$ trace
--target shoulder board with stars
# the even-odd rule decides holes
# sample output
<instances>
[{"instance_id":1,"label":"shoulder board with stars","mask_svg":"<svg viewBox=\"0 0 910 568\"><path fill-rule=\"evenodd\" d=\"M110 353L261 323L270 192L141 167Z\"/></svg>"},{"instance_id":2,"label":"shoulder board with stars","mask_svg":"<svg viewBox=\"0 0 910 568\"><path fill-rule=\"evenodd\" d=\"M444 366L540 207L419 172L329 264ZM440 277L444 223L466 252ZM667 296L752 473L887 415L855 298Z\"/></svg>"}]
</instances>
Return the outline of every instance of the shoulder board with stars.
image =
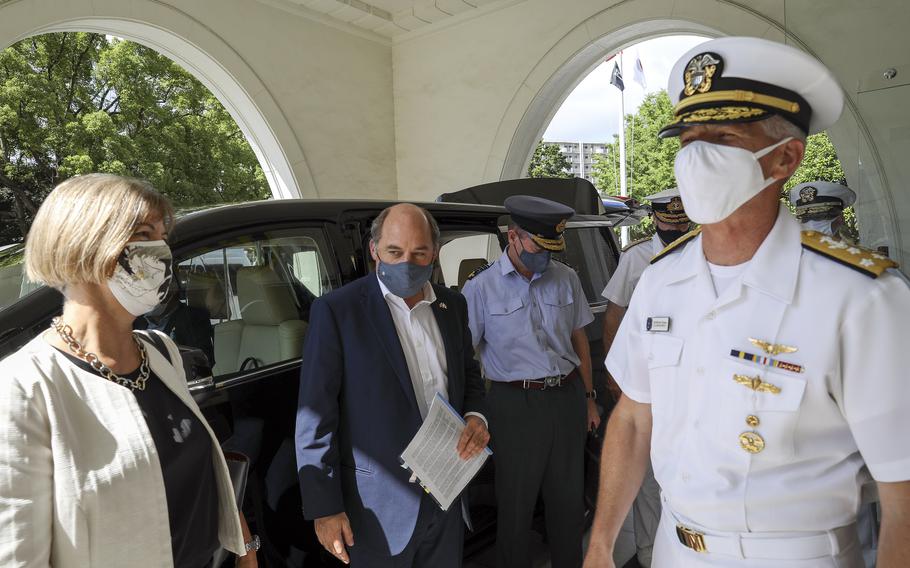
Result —
<instances>
[{"instance_id":1,"label":"shoulder board with stars","mask_svg":"<svg viewBox=\"0 0 910 568\"><path fill-rule=\"evenodd\" d=\"M699 228L692 230L668 245L659 253L651 259L650 264L654 264L667 256L671 253L677 250L681 250L685 245L700 234L701 228Z\"/></svg>"},{"instance_id":2,"label":"shoulder board with stars","mask_svg":"<svg viewBox=\"0 0 910 568\"><path fill-rule=\"evenodd\" d=\"M467 281L472 279L490 267L492 263L487 263L472 271L467 277Z\"/></svg>"},{"instance_id":3,"label":"shoulder board with stars","mask_svg":"<svg viewBox=\"0 0 910 568\"><path fill-rule=\"evenodd\" d=\"M896 268L899 264L886 256L876 251L860 247L816 231L803 231L801 235L802 245L804 249L810 250L838 263L858 271L872 278L877 278L890 268Z\"/></svg>"},{"instance_id":4,"label":"shoulder board with stars","mask_svg":"<svg viewBox=\"0 0 910 568\"><path fill-rule=\"evenodd\" d=\"M651 237L645 237L631 242L624 247L623 247L621 252L625 252L633 247L651 240Z\"/></svg>"}]
</instances>

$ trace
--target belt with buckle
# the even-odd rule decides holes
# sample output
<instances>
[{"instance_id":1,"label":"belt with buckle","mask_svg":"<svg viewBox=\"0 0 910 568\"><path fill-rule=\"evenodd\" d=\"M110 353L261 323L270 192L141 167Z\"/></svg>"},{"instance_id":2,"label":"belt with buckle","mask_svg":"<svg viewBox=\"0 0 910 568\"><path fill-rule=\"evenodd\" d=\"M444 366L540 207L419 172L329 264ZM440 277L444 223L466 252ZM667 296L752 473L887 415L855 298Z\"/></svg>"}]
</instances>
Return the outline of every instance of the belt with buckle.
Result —
<instances>
[{"instance_id":1,"label":"belt with buckle","mask_svg":"<svg viewBox=\"0 0 910 568\"><path fill-rule=\"evenodd\" d=\"M691 528L685 526L681 524L676 524L676 533L679 540L683 545L697 552L707 552L707 549L705 545L704 534Z\"/></svg>"},{"instance_id":2,"label":"belt with buckle","mask_svg":"<svg viewBox=\"0 0 910 568\"><path fill-rule=\"evenodd\" d=\"M675 525L675 533L680 543L687 548L700 553L725 555L745 559L786 560L809 559L835 555L848 547L856 544L856 529L854 524L825 531L809 532L804 534L794 533L786 534L778 532L779 536L771 537L757 533L717 532L705 532L686 525L672 512L664 501L664 512Z\"/></svg>"},{"instance_id":3,"label":"belt with buckle","mask_svg":"<svg viewBox=\"0 0 910 568\"><path fill-rule=\"evenodd\" d=\"M509 385L527 390L545 390L549 388L553 388L560 387L578 374L578 370L575 369L566 375L545 377L539 379L529 380L524 380L512 381L505 383Z\"/></svg>"}]
</instances>

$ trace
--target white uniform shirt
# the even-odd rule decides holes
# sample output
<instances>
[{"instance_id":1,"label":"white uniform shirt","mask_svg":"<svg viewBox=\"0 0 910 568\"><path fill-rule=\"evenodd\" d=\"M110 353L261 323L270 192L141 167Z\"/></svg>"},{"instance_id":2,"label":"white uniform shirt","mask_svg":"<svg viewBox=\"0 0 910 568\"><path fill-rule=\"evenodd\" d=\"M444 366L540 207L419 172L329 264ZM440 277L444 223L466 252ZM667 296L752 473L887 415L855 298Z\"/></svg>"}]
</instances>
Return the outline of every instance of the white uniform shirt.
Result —
<instances>
[{"instance_id":1,"label":"white uniform shirt","mask_svg":"<svg viewBox=\"0 0 910 568\"><path fill-rule=\"evenodd\" d=\"M641 242L628 248L622 253L616 270L601 294L611 303L624 308L628 307L635 288L643 272L648 266L651 259L665 248L656 232L650 240Z\"/></svg>"},{"instance_id":2,"label":"white uniform shirt","mask_svg":"<svg viewBox=\"0 0 910 568\"><path fill-rule=\"evenodd\" d=\"M799 223L782 206L775 225L738 280L717 298L699 237L645 271L605 363L626 395L640 403L650 403L653 419L651 457L656 477L672 509L706 528L721 531L802 531L825 530L853 523L860 501L860 488L868 476L864 463L877 481L896 482L910 479L910 443L905 436L910 395L906 358L906 331L910 315L910 288L890 272L874 279L801 247ZM802 366L802 373L762 366L730 355L734 349ZM756 391L735 381L733 376L756 377L781 389L777 394ZM760 453L749 453L740 446L740 433L757 432L766 444ZM770 356L751 343L749 338L795 347L798 351ZM647 317L670 317L669 332L645 332ZM747 416L759 420L758 426L747 425Z\"/></svg>"}]
</instances>

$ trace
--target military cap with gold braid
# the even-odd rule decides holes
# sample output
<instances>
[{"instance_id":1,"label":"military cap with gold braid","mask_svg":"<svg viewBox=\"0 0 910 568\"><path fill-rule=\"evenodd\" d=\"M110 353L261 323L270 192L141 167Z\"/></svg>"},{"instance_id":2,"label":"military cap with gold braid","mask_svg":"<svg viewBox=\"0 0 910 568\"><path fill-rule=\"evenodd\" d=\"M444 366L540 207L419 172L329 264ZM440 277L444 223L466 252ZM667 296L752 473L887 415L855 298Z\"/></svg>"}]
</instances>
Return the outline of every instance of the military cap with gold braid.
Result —
<instances>
[{"instance_id":1,"label":"military cap with gold braid","mask_svg":"<svg viewBox=\"0 0 910 568\"><path fill-rule=\"evenodd\" d=\"M789 196L790 202L795 208L795 214L799 220L831 218L841 213L844 208L852 206L856 200L856 194L848 186L837 183L822 181L813 181L799 184L791 189Z\"/></svg>"},{"instance_id":2,"label":"military cap with gold braid","mask_svg":"<svg viewBox=\"0 0 910 568\"><path fill-rule=\"evenodd\" d=\"M503 205L508 211L514 223L524 230L528 232L534 242L544 249L551 251L561 251L565 249L565 241L563 235L567 222L576 213L573 209L563 204L542 198L524 195L515 195L507 198Z\"/></svg>"},{"instance_id":3,"label":"military cap with gold braid","mask_svg":"<svg viewBox=\"0 0 910 568\"><path fill-rule=\"evenodd\" d=\"M676 224L691 223L685 211L678 188L673 187L643 198L651 202L651 208L653 213L657 219L665 223L674 225Z\"/></svg>"},{"instance_id":4,"label":"military cap with gold braid","mask_svg":"<svg viewBox=\"0 0 910 568\"><path fill-rule=\"evenodd\" d=\"M660 137L676 136L687 126L758 121L776 115L782 116L808 134L818 133L831 126L839 118L843 104L842 92L833 75L824 65L803 51L787 45L754 37L724 37L699 44L680 58L671 71L668 90L674 109L674 120L660 131Z\"/></svg>"}]
</instances>

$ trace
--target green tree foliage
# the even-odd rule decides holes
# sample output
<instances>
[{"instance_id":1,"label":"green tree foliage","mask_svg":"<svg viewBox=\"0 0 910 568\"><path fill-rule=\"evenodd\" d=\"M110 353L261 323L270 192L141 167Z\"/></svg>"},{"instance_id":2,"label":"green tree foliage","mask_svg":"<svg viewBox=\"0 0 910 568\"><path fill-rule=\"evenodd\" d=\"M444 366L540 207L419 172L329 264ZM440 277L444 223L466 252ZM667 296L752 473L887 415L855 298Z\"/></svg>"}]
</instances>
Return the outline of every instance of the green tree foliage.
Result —
<instances>
[{"instance_id":1,"label":"green tree foliage","mask_svg":"<svg viewBox=\"0 0 910 568\"><path fill-rule=\"evenodd\" d=\"M560 151L558 145L544 142L542 139L536 147L529 166L528 173L528 177L535 178L572 178L570 171L572 166L568 159Z\"/></svg>"},{"instance_id":2,"label":"green tree foliage","mask_svg":"<svg viewBox=\"0 0 910 568\"><path fill-rule=\"evenodd\" d=\"M0 51L0 242L16 241L24 235L41 201L54 186L70 176L93 172L117 173L146 179L181 207L266 198L271 193L252 149L227 111L203 85L174 62L152 50L129 41L88 33L57 33L30 38Z\"/></svg>"},{"instance_id":3,"label":"green tree foliage","mask_svg":"<svg viewBox=\"0 0 910 568\"><path fill-rule=\"evenodd\" d=\"M666 91L647 94L636 113L625 117L627 196L641 202L647 196L675 185L673 167L675 156L679 148L678 138L658 138L658 131L672 119L673 113L672 105ZM595 156L592 176L596 187L604 195L616 195L620 194L619 137L615 136L607 152ZM649 218L640 224L632 227L630 233L633 240L653 235L654 229Z\"/></svg>"},{"instance_id":4,"label":"green tree foliage","mask_svg":"<svg viewBox=\"0 0 910 568\"><path fill-rule=\"evenodd\" d=\"M660 139L657 134L662 127L672 120L672 103L664 90L646 95L636 114L625 116L627 197L632 197L640 201L646 196L671 187L675 184L673 172L673 162L679 147L678 138ZM603 195L618 195L620 191L618 158L619 154L619 137L615 135L608 151L594 156L593 176L595 185Z\"/></svg>"}]
</instances>

